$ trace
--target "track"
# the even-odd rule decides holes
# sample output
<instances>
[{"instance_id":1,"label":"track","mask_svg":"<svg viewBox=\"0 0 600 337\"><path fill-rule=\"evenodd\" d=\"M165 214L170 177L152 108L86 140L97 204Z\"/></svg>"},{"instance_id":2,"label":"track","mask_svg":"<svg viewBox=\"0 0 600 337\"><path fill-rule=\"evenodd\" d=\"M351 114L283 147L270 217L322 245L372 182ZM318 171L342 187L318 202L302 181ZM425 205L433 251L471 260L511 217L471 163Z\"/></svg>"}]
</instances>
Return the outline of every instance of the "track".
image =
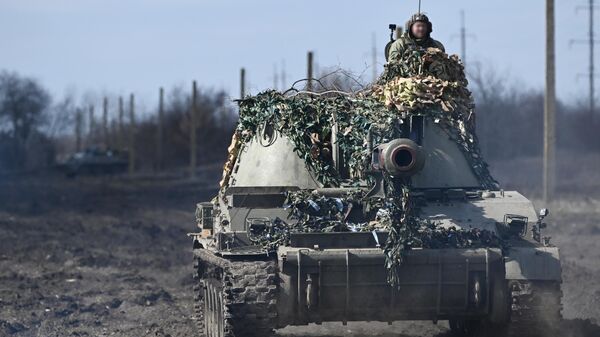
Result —
<instances>
[{"instance_id":1,"label":"track","mask_svg":"<svg viewBox=\"0 0 600 337\"><path fill-rule=\"evenodd\" d=\"M562 293L560 283L552 282L543 282L535 283L530 287L516 282L510 285L511 290L512 304L511 321L505 335L511 337L532 337L553 336L558 335L560 328L562 306L561 305Z\"/></svg>"},{"instance_id":2,"label":"track","mask_svg":"<svg viewBox=\"0 0 600 337\"><path fill-rule=\"evenodd\" d=\"M277 274L276 261L233 261L216 256L203 249L195 249L194 254L194 269L195 319L197 323L199 335L210 337L235 337L268 336L273 334L273 328L277 326L277 308L276 304L277 290ZM468 336L521 337L535 337L558 336L561 328L561 289L559 283L542 283L529 287L515 282L511 287L512 306L511 321L507 327L486 327L478 332L470 331L464 333Z\"/></svg>"},{"instance_id":3,"label":"track","mask_svg":"<svg viewBox=\"0 0 600 337\"><path fill-rule=\"evenodd\" d=\"M200 333L204 333L209 337L238 337L267 336L272 335L273 329L277 324L277 284L276 261L272 260L262 261L231 261L213 255L202 249L195 249L194 253L195 295L195 306L196 320Z\"/></svg>"}]
</instances>

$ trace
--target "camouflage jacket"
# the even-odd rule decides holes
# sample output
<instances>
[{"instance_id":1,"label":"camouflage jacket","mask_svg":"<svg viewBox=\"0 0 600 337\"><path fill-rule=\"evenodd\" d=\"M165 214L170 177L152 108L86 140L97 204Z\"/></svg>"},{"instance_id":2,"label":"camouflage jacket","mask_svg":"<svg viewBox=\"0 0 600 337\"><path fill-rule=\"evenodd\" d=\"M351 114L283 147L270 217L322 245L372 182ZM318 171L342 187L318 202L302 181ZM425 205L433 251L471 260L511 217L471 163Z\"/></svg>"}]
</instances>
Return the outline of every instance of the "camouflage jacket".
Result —
<instances>
[{"instance_id":1,"label":"camouflage jacket","mask_svg":"<svg viewBox=\"0 0 600 337\"><path fill-rule=\"evenodd\" d=\"M406 35L404 35L395 41L390 47L388 61L392 62L399 59L404 53L407 49L412 48L419 49L436 48L440 49L445 52L445 48L442 43L438 41L431 38L427 38L422 40L416 40Z\"/></svg>"}]
</instances>

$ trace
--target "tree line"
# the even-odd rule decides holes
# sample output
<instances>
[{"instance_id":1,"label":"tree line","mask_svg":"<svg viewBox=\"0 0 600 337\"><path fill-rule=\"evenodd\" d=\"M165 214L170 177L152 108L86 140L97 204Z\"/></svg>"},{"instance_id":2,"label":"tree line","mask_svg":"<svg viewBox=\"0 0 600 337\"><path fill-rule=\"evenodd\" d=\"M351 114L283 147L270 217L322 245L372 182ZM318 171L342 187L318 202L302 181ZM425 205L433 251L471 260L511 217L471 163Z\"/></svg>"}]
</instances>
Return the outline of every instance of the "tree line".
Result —
<instances>
[{"instance_id":1,"label":"tree line","mask_svg":"<svg viewBox=\"0 0 600 337\"><path fill-rule=\"evenodd\" d=\"M134 102L135 119L131 119L129 97L86 95L79 101L71 94L56 103L47 90L37 80L4 70L0 75L0 172L13 172L52 169L56 164L77 151L91 148L118 151L130 151L129 146L134 146L136 154L135 166L138 170L147 171L183 167L189 163L190 151L190 135L192 94L190 89L175 85L166 92L162 117L159 124L158 107L141 109L142 102ZM199 165L224 161L237 118L235 108L226 92L209 88L198 88L196 105L197 161ZM102 115L104 99L109 104L109 116ZM162 130L161 145L157 136L160 124ZM162 146L162 159L158 154L158 147ZM79 134L81 145L77 148Z\"/></svg>"},{"instance_id":2,"label":"tree line","mask_svg":"<svg viewBox=\"0 0 600 337\"><path fill-rule=\"evenodd\" d=\"M168 90L164 101L163 118L159 120L158 107L137 111L134 123L129 118L129 103L125 96L121 113L116 113L119 98L113 94L106 98L111 110L109 119L102 115L103 96L83 98L78 104L75 97L69 96L57 101L38 80L3 70L0 74L0 172L41 170L53 167L64 156L76 151L76 129L80 128L82 147L99 147L124 150L133 143L136 153L136 167L140 170L174 169L189 166L192 89L176 86ZM490 68L476 67L470 72L470 86L475 95L476 103L478 137L485 158L492 161L541 156L543 141L543 91L526 87ZM222 162L226 159L229 142L237 120L237 110L226 92L209 88L200 88L197 93L196 113L197 161L199 165ZM576 102L565 104L559 102L557 114L557 149L584 153L600 151L600 138L597 131L600 127L600 116L596 116L583 105ZM323 80L337 87L355 91L358 81L354 79L349 84L347 79L329 76ZM162 158L157 153L159 126L162 130ZM124 139L129 134L133 134L133 142L129 143Z\"/></svg>"}]
</instances>

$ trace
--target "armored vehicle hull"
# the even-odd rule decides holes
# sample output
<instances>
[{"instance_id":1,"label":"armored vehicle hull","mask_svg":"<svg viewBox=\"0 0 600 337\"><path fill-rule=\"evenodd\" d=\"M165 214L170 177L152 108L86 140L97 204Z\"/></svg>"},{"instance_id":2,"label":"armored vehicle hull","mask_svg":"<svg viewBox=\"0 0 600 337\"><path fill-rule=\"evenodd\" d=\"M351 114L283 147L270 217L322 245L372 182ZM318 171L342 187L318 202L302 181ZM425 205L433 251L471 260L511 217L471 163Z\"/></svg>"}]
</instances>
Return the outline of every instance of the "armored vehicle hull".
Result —
<instances>
[{"instance_id":1,"label":"armored vehicle hull","mask_svg":"<svg viewBox=\"0 0 600 337\"><path fill-rule=\"evenodd\" d=\"M198 237L194 248L196 316L201 333L211 336L268 336L277 328L293 325L306 325L310 323L365 321L391 322L405 320L449 321L452 331L458 336L488 335L492 332L499 336L541 336L552 330L560 318L560 279L556 248L539 248L530 256L517 249L507 256L499 249L426 249L410 250L399 270L400 279L396 287L388 283L384 254L378 243L386 241L386 234L354 233L300 234L291 236L291 245L269 254L256 248L241 247L247 239L245 231L218 236L216 246L223 242L231 246L220 252L202 247L206 241ZM538 268L537 274L522 271L526 267ZM240 247L234 248L235 241Z\"/></svg>"},{"instance_id":2,"label":"armored vehicle hull","mask_svg":"<svg viewBox=\"0 0 600 337\"><path fill-rule=\"evenodd\" d=\"M68 177L74 177L78 175L106 175L124 173L128 167L128 162L123 154L115 151L104 151L97 149L87 149L87 150L73 154L67 161L60 166L60 167Z\"/></svg>"}]
</instances>

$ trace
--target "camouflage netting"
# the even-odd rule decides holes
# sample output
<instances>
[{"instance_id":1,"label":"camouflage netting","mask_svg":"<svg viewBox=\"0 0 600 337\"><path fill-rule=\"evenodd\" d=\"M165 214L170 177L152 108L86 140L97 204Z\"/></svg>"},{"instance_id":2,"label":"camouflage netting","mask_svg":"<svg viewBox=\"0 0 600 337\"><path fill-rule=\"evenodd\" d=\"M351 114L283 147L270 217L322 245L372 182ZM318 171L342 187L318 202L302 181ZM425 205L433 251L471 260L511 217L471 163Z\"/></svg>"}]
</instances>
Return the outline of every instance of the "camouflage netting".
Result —
<instances>
[{"instance_id":1,"label":"camouflage netting","mask_svg":"<svg viewBox=\"0 0 600 337\"><path fill-rule=\"evenodd\" d=\"M226 188L240 148L256 136L268 129L282 133L293 143L294 149L323 187L339 187L344 182L333 165L330 142L333 124L338 124L337 140L354 183L370 179L365 174L371 160L366 141L369 131L375 144L382 144L407 135L403 134L403 122L410 116L423 116L439 124L452 140L459 144L483 188L494 189L498 187L481 157L474 131L473 101L461 62L456 56L449 56L436 48L425 51L408 50L399 63L389 64L379 80L370 89L351 95L332 93L325 95L302 93L287 95L274 91L268 91L240 101L240 120L233 139L221 186ZM386 199L379 198L363 200L361 195L355 194L342 198L326 198L307 191L289 193L287 202L295 224L287 224L278 219L272 223L264 235L252 239L271 250L288 241L290 232L355 231L385 230L390 233L384 248L387 267L390 271L390 283L395 284L397 267L401 264L405 250L416 247L432 248L455 247L500 246L492 233L474 230L443 229L438 225L418 218L418 210L413 210L411 197L410 180L392 181L391 177L385 177L388 187L393 186L395 191ZM375 221L367 224L352 224L346 220L348 209L359 202L376 212Z\"/></svg>"}]
</instances>

